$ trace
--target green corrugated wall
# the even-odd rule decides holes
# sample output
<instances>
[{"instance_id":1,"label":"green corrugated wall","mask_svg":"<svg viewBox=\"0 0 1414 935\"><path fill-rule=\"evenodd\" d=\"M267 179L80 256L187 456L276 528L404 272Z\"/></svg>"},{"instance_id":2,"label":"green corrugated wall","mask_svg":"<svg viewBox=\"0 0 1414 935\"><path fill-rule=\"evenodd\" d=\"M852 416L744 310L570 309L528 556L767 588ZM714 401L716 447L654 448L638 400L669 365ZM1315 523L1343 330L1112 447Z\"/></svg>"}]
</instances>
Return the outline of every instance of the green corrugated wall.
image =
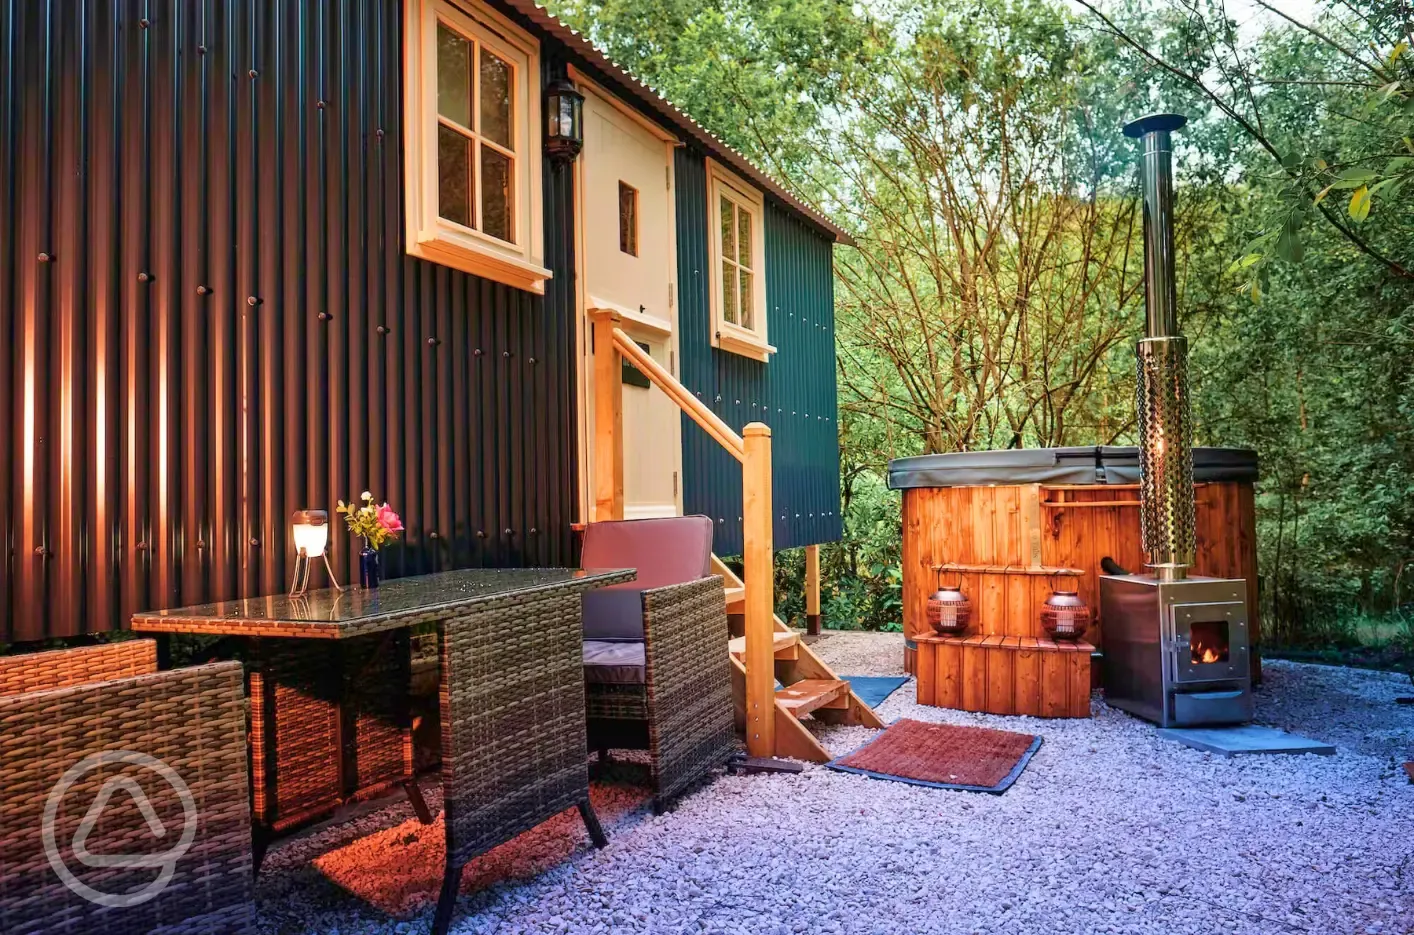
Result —
<instances>
[{"instance_id":1,"label":"green corrugated wall","mask_svg":"<svg viewBox=\"0 0 1414 935\"><path fill-rule=\"evenodd\" d=\"M766 280L769 340L779 350L767 364L711 348L706 168L702 154L681 148L675 158L681 376L683 383L737 431L751 421L764 421L773 429L774 546L783 549L837 540L841 534L836 374L834 349L832 243L827 236L767 199L765 224ZM715 552L722 555L738 554L742 547L740 465L684 415L683 420L684 512L706 514L716 522Z\"/></svg>"}]
</instances>

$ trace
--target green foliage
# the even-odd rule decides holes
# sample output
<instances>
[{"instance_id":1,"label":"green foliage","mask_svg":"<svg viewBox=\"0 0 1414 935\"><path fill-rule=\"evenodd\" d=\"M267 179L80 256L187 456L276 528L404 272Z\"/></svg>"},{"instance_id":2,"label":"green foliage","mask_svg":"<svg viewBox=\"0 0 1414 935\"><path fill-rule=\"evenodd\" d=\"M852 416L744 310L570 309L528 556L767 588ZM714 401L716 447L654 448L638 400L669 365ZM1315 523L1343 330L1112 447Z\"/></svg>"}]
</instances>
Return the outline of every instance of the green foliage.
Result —
<instances>
[{"instance_id":1,"label":"green foliage","mask_svg":"<svg viewBox=\"0 0 1414 935\"><path fill-rule=\"evenodd\" d=\"M1125 120L1158 109L1186 112L1193 120L1177 137L1179 300L1191 351L1198 442L1256 448L1263 461L1257 503L1262 596L1268 641L1320 649L1395 637L1370 635L1406 616L1414 542L1414 207L1406 195L1414 166L1414 73L1408 5L1380 0L1340 0L1302 24L1268 12L1239 24L1218 0L1114 0L1077 14L1057 0L883 0L860 7L823 0L564 0L555 7L621 62L855 233L861 248L837 251L843 541L822 550L827 623L877 629L898 626L899 500L883 486L890 457L971 447L1133 442L1132 339L1142 331L1138 240L1133 228L1136 152L1118 131ZM782 613L801 614L802 558L781 556Z\"/></svg>"}]
</instances>

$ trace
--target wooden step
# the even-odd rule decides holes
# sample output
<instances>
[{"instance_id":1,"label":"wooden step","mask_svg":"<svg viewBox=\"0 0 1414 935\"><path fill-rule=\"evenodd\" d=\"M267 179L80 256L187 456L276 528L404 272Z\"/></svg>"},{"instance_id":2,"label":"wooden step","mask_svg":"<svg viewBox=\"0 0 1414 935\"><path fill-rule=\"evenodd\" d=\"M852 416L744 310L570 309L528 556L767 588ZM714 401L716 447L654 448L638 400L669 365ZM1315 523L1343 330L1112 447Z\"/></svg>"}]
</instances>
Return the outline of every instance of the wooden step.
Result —
<instances>
[{"instance_id":1,"label":"wooden step","mask_svg":"<svg viewBox=\"0 0 1414 935\"><path fill-rule=\"evenodd\" d=\"M847 709L849 704L849 683L843 680L833 679L805 679L778 690L775 695L778 707L782 708L799 718L812 711L823 708L834 709Z\"/></svg>"},{"instance_id":2,"label":"wooden step","mask_svg":"<svg viewBox=\"0 0 1414 935\"><path fill-rule=\"evenodd\" d=\"M1089 643L1015 637L979 635L967 637L918 636L917 703L994 714L1089 718L1091 694L1091 655L1095 649Z\"/></svg>"},{"instance_id":3,"label":"wooden step","mask_svg":"<svg viewBox=\"0 0 1414 935\"><path fill-rule=\"evenodd\" d=\"M725 593L726 611L729 615L734 614L744 614L745 587L724 587Z\"/></svg>"},{"instance_id":4,"label":"wooden step","mask_svg":"<svg viewBox=\"0 0 1414 935\"><path fill-rule=\"evenodd\" d=\"M778 660L797 660L799 653L799 634L792 631L782 632L778 631L773 633L774 657ZM729 640L729 648L732 655L739 659L744 659L745 653L745 637L738 637Z\"/></svg>"}]
</instances>

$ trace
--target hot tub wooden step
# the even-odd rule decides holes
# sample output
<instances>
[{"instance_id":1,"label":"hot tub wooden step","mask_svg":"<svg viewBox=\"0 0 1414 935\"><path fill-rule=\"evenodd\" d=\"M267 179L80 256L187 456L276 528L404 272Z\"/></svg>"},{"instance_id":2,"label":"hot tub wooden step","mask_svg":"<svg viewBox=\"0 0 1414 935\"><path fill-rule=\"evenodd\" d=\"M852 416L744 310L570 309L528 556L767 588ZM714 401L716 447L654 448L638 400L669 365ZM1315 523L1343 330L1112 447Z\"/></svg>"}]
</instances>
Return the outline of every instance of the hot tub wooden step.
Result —
<instances>
[{"instance_id":1,"label":"hot tub wooden step","mask_svg":"<svg viewBox=\"0 0 1414 935\"><path fill-rule=\"evenodd\" d=\"M843 709L848 707L849 693L849 682L842 680L820 679L807 679L796 682L777 691L776 696L777 706L799 718L812 711L824 708Z\"/></svg>"},{"instance_id":2,"label":"hot tub wooden step","mask_svg":"<svg viewBox=\"0 0 1414 935\"><path fill-rule=\"evenodd\" d=\"M1092 645L1084 642L1064 642L1029 638L978 635L964 638L928 636L918 637L918 703L984 713L1049 717L1086 717L1090 715Z\"/></svg>"}]
</instances>

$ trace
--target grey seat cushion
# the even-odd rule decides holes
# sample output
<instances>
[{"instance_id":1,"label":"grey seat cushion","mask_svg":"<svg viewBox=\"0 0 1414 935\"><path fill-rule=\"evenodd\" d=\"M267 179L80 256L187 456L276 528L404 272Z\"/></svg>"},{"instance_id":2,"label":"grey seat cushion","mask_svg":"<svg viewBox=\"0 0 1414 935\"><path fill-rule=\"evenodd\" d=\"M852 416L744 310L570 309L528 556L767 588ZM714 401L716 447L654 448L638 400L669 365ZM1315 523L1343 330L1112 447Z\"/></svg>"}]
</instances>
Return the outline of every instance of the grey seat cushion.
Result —
<instances>
[{"instance_id":1,"label":"grey seat cushion","mask_svg":"<svg viewBox=\"0 0 1414 935\"><path fill-rule=\"evenodd\" d=\"M586 682L605 684L641 685L646 683L646 661L644 644L639 641L618 641L586 640L583 644L583 659Z\"/></svg>"}]
</instances>

